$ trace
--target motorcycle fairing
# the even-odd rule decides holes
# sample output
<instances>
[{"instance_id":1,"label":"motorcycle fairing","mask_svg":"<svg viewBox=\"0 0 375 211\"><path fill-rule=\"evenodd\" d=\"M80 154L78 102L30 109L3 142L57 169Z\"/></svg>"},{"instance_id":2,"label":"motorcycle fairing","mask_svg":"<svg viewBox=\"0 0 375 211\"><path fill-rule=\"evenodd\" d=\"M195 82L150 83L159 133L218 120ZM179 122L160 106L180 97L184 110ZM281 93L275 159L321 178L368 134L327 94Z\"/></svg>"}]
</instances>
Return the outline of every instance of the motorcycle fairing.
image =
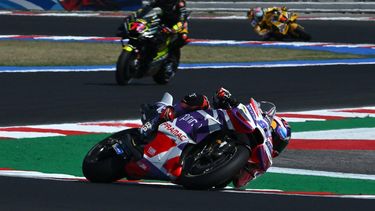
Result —
<instances>
[{"instance_id":1,"label":"motorcycle fairing","mask_svg":"<svg viewBox=\"0 0 375 211\"><path fill-rule=\"evenodd\" d=\"M179 144L177 143L167 135L161 132L157 132L156 137L148 144L144 148L144 158L136 162L131 162L131 165L127 165L126 171L132 174L135 173L135 175L129 175L133 177L141 175L143 176L139 178L144 178L166 180L173 180L179 176L180 176L182 168L180 162L180 156L182 152L183 147L180 145L186 146L183 142Z\"/></svg>"},{"instance_id":2,"label":"motorcycle fairing","mask_svg":"<svg viewBox=\"0 0 375 211\"><path fill-rule=\"evenodd\" d=\"M141 34L142 33L148 29L149 27L147 26L148 22L142 19L137 19L136 21L129 23L129 26L128 27L130 31L136 31L136 32Z\"/></svg>"},{"instance_id":3,"label":"motorcycle fairing","mask_svg":"<svg viewBox=\"0 0 375 211\"><path fill-rule=\"evenodd\" d=\"M132 52L135 48L135 47L129 44L127 44L123 46L123 50L128 52Z\"/></svg>"},{"instance_id":4,"label":"motorcycle fairing","mask_svg":"<svg viewBox=\"0 0 375 211\"><path fill-rule=\"evenodd\" d=\"M272 144L270 140L266 140L264 143L257 146L253 149L252 150L252 154L250 160L252 163L256 163L259 164L259 168L257 174L261 174L265 172L272 164Z\"/></svg>"},{"instance_id":5,"label":"motorcycle fairing","mask_svg":"<svg viewBox=\"0 0 375 211\"><path fill-rule=\"evenodd\" d=\"M156 136L144 149L144 158L137 162L136 165L132 164L132 168L139 172L142 169L143 178L148 178L166 180L174 180L180 176L182 169L180 158L183 150L188 143L196 144L195 140L199 142L212 133L223 128L220 122L213 117L210 113L215 116L224 115L224 110L219 114L220 111L212 111L207 112L202 110L192 112L177 118L173 121L165 122L159 126L159 130ZM133 169L127 169L127 172L131 172Z\"/></svg>"},{"instance_id":6,"label":"motorcycle fairing","mask_svg":"<svg viewBox=\"0 0 375 211\"><path fill-rule=\"evenodd\" d=\"M193 142L185 132L176 126L175 122L166 122L160 125L157 133L155 138L148 144L144 148L144 158L137 162L137 166L133 166L134 169L139 171L140 165L143 165L143 177L155 179L168 180L173 180L180 176L182 168L180 161L180 156L183 150L187 143Z\"/></svg>"},{"instance_id":7,"label":"motorcycle fairing","mask_svg":"<svg viewBox=\"0 0 375 211\"><path fill-rule=\"evenodd\" d=\"M279 16L277 21L272 21L272 24L278 28L280 33L284 35L286 35L289 33L293 32L296 28L300 26L300 25L296 23L298 16L297 14L284 11L280 16Z\"/></svg>"},{"instance_id":8,"label":"motorcycle fairing","mask_svg":"<svg viewBox=\"0 0 375 211\"><path fill-rule=\"evenodd\" d=\"M167 57L167 56L169 52L169 47L171 39L171 38L172 37L168 36L165 44L162 45L160 49L159 48L157 54L153 59L153 61L156 61L161 60Z\"/></svg>"},{"instance_id":9,"label":"motorcycle fairing","mask_svg":"<svg viewBox=\"0 0 375 211\"><path fill-rule=\"evenodd\" d=\"M250 102L248 105L240 104L237 107L230 110L227 110L227 113L230 118L230 119L233 124L235 130L241 133L250 133L254 131L262 121L263 118L257 102L252 98L251 97Z\"/></svg>"},{"instance_id":10,"label":"motorcycle fairing","mask_svg":"<svg viewBox=\"0 0 375 211\"><path fill-rule=\"evenodd\" d=\"M221 130L235 130L238 132L250 133L258 129L263 138L262 142L264 146L261 150L268 149L269 152L263 153L260 161L267 161L272 148L272 143L270 143L270 133L264 131L266 122L261 120L263 117L256 101L252 99L248 105L241 104L235 108L228 110L217 109L213 110L199 110L185 114L171 121L159 125L158 131L156 136L144 149L144 158L139 161L132 167L139 172L142 168L144 178L167 180L175 180L180 176L182 169L180 157L186 145L190 143L194 144L198 143L214 132Z\"/></svg>"},{"instance_id":11,"label":"motorcycle fairing","mask_svg":"<svg viewBox=\"0 0 375 211\"><path fill-rule=\"evenodd\" d=\"M136 19L135 21L128 23L127 29L129 34L129 38L137 40L139 36L147 36L147 30L148 32L150 28L148 23L146 20L142 19Z\"/></svg>"},{"instance_id":12,"label":"motorcycle fairing","mask_svg":"<svg viewBox=\"0 0 375 211\"><path fill-rule=\"evenodd\" d=\"M226 128L233 129L233 126L230 121L229 117L225 114L225 110L219 109L213 110L209 109L207 110L199 110L192 112L186 114L176 119L176 126L186 132L193 142L194 143L199 143L210 134L216 131Z\"/></svg>"}]
</instances>

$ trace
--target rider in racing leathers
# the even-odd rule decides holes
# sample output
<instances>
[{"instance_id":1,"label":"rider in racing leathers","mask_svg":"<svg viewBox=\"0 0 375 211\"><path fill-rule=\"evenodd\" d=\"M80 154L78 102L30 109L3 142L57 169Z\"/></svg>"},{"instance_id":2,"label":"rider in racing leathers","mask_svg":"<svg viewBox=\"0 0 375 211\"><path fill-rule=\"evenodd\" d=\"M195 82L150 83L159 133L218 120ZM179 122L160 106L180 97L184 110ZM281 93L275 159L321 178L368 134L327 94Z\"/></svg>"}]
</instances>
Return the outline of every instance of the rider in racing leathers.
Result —
<instances>
[{"instance_id":1,"label":"rider in racing leathers","mask_svg":"<svg viewBox=\"0 0 375 211\"><path fill-rule=\"evenodd\" d=\"M213 98L213 105L214 109L211 109L209 102L206 96L194 93L186 96L182 101L173 106L159 106L158 111L158 116L150 121L144 123L143 127L140 130L146 142L154 135L157 130L158 125L166 121L170 121L179 116L195 110L216 111L218 120L228 129L244 134L253 132L240 127L238 127L232 111L236 111L241 104L231 97L231 93L227 90L221 87L215 94ZM270 142L265 144L261 143L257 143L252 146L251 147L252 152L247 164L233 179L233 183L236 188L243 187L250 181L256 177L262 175L272 165L272 158L277 157L285 148L288 144L291 136L291 129L285 120L274 115L273 118L269 124L272 137L268 140L264 140L264 142ZM261 114L267 119L265 112ZM244 139L248 139L247 135Z\"/></svg>"},{"instance_id":2,"label":"rider in racing leathers","mask_svg":"<svg viewBox=\"0 0 375 211\"><path fill-rule=\"evenodd\" d=\"M157 7L161 9L161 13L159 16L160 20L160 24L165 27L167 33L173 33L177 35L175 39L172 44L172 48L169 53L167 61L165 65L166 72L170 78L175 74L172 67L174 59L175 60L179 58L175 58L178 53L175 52L188 43L188 35L187 37L188 29L188 25L187 20L189 13L186 8L186 4L185 0L150 0L149 4L140 9L133 14L126 17L123 24L119 26L117 35L126 38L127 36L125 28L128 23L138 18L142 18L149 14L151 10ZM148 69L149 65L152 60L156 55L156 45L153 43L149 43L147 46L148 49L143 56L140 69L144 71Z\"/></svg>"},{"instance_id":3,"label":"rider in racing leathers","mask_svg":"<svg viewBox=\"0 0 375 211\"><path fill-rule=\"evenodd\" d=\"M272 29L273 25L272 22L277 21L275 22L279 21L279 17L281 13L287 11L287 7L275 7L265 8L257 7L255 8L251 8L247 13L247 18L251 21L251 25L256 33L260 36L265 40L277 35L272 33Z\"/></svg>"}]
</instances>

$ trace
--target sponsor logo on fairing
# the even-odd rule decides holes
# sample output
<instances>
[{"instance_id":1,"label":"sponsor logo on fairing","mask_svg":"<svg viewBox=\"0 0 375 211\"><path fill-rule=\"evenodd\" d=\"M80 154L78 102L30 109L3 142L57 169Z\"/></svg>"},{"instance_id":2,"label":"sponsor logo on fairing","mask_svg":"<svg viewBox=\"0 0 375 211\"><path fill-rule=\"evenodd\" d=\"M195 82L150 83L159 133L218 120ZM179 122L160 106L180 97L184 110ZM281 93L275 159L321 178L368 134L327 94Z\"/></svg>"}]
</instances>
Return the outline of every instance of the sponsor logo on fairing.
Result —
<instances>
[{"instance_id":1,"label":"sponsor logo on fairing","mask_svg":"<svg viewBox=\"0 0 375 211\"><path fill-rule=\"evenodd\" d=\"M254 121L255 121L256 117L256 115L254 111L250 105L246 105L246 107Z\"/></svg>"},{"instance_id":2,"label":"sponsor logo on fairing","mask_svg":"<svg viewBox=\"0 0 375 211\"><path fill-rule=\"evenodd\" d=\"M257 122L260 127L264 129L268 129L269 126L268 125L265 121L266 120L261 120L263 119L257 121Z\"/></svg>"},{"instance_id":3,"label":"sponsor logo on fairing","mask_svg":"<svg viewBox=\"0 0 375 211\"><path fill-rule=\"evenodd\" d=\"M172 125L170 123L166 122L167 123L163 123L162 126L164 128L170 133L176 137L181 141L185 141L183 140L187 139L187 136L180 131L180 130L176 128Z\"/></svg>"},{"instance_id":4,"label":"sponsor logo on fairing","mask_svg":"<svg viewBox=\"0 0 375 211\"><path fill-rule=\"evenodd\" d=\"M112 146L116 153L116 154L120 155L124 153L124 152L119 145L120 144L115 143L117 144L115 144Z\"/></svg>"},{"instance_id":5,"label":"sponsor logo on fairing","mask_svg":"<svg viewBox=\"0 0 375 211\"><path fill-rule=\"evenodd\" d=\"M199 121L197 120L192 116L190 114L186 114L178 121L185 121L192 126L196 123Z\"/></svg>"}]
</instances>

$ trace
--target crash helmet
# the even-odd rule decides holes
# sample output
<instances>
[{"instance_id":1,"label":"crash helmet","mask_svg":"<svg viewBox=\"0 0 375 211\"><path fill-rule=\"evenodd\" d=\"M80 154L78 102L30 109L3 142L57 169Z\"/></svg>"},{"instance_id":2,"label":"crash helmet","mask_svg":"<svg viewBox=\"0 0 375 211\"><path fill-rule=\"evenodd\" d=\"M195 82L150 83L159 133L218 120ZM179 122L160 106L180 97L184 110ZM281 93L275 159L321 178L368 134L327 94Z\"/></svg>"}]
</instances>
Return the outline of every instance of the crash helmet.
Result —
<instances>
[{"instance_id":1,"label":"crash helmet","mask_svg":"<svg viewBox=\"0 0 375 211\"><path fill-rule=\"evenodd\" d=\"M272 140L274 153L273 157L274 157L280 154L286 147L288 145L291 138L291 128L287 122L282 118L275 116L271 124L272 132Z\"/></svg>"},{"instance_id":2,"label":"crash helmet","mask_svg":"<svg viewBox=\"0 0 375 211\"><path fill-rule=\"evenodd\" d=\"M253 9L254 13L254 19L258 21L258 22L262 20L263 18L264 12L262 8L261 7L257 7Z\"/></svg>"}]
</instances>

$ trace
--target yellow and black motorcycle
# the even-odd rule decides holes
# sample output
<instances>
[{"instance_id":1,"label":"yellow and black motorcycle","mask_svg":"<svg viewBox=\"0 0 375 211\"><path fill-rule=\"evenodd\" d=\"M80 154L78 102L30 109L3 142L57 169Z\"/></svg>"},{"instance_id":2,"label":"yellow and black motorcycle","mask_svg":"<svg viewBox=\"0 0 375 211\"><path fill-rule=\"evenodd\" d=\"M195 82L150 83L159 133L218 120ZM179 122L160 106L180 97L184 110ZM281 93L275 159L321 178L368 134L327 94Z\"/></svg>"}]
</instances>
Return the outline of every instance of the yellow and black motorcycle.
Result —
<instances>
[{"instance_id":1,"label":"yellow and black motorcycle","mask_svg":"<svg viewBox=\"0 0 375 211\"><path fill-rule=\"evenodd\" d=\"M172 49L172 44L176 38L177 35L170 29L160 24L160 20L157 15L144 18L140 18L124 23L123 32L129 40L125 43L124 35L121 40L122 50L120 55L118 58L116 68L116 82L120 85L128 85L133 78L141 78L149 76L153 77L154 81L159 84L166 84L173 77L179 66L180 54L180 49Z\"/></svg>"},{"instance_id":2,"label":"yellow and black motorcycle","mask_svg":"<svg viewBox=\"0 0 375 211\"><path fill-rule=\"evenodd\" d=\"M270 36L277 40L290 39L304 41L310 41L311 39L311 35L306 32L304 28L304 27L297 23L298 14L290 12L285 10L281 11L283 12L277 14L272 21L271 21L267 24L270 28L272 31L272 33L270 33Z\"/></svg>"}]
</instances>

